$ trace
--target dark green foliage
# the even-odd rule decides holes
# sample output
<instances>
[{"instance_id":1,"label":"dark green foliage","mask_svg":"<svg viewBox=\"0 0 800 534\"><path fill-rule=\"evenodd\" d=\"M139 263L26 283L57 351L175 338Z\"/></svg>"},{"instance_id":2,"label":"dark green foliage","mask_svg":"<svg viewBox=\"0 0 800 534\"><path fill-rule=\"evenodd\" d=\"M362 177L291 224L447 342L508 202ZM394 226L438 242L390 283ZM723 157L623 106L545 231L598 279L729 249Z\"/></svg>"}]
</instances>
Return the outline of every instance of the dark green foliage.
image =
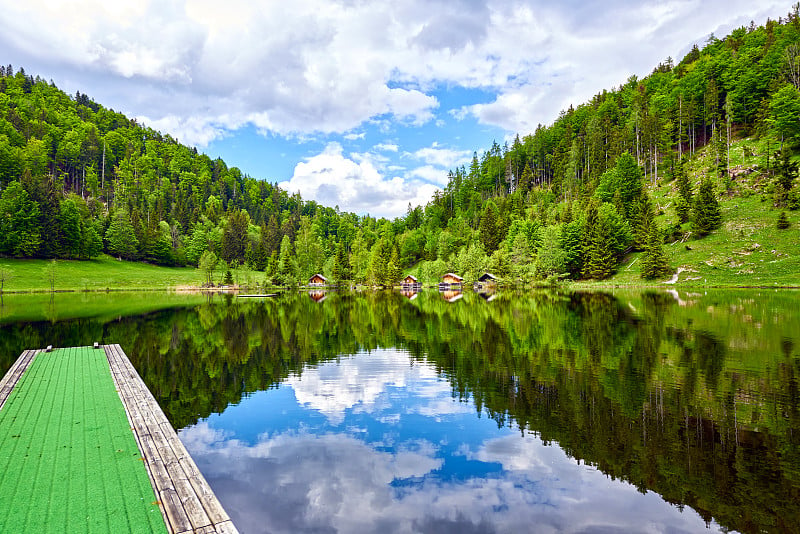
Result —
<instances>
[{"instance_id":1,"label":"dark green foliage","mask_svg":"<svg viewBox=\"0 0 800 534\"><path fill-rule=\"evenodd\" d=\"M0 195L0 253L26 257L36 254L39 249L40 243L39 207L18 182L12 181Z\"/></svg>"},{"instance_id":2,"label":"dark green foliage","mask_svg":"<svg viewBox=\"0 0 800 534\"><path fill-rule=\"evenodd\" d=\"M496 250L502 240L498 209L493 201L489 201L486 205L482 214L479 229L482 242L487 253L490 254Z\"/></svg>"},{"instance_id":3,"label":"dark green foliage","mask_svg":"<svg viewBox=\"0 0 800 534\"><path fill-rule=\"evenodd\" d=\"M81 218L74 200L67 199L61 202L59 219L62 238L62 252L66 258L76 258L80 256L83 241L81 222Z\"/></svg>"},{"instance_id":4,"label":"dark green foliage","mask_svg":"<svg viewBox=\"0 0 800 534\"><path fill-rule=\"evenodd\" d=\"M788 201L788 197L794 186L794 183L798 175L798 163L792 160L788 149L785 148L775 153L777 182L776 193L775 192L777 206L785 206Z\"/></svg>"},{"instance_id":5,"label":"dark green foliage","mask_svg":"<svg viewBox=\"0 0 800 534\"><path fill-rule=\"evenodd\" d=\"M689 179L684 167L684 161L677 161L674 172L678 191L678 196L675 201L675 208L680 222L685 223L689 221L691 217L691 212L693 196L692 189Z\"/></svg>"},{"instance_id":6,"label":"dark green foliage","mask_svg":"<svg viewBox=\"0 0 800 534\"><path fill-rule=\"evenodd\" d=\"M128 213L124 211L118 211L113 216L105 236L106 246L106 250L111 254L124 259L132 260L137 258L138 252L138 242Z\"/></svg>"},{"instance_id":7,"label":"dark green foliage","mask_svg":"<svg viewBox=\"0 0 800 534\"><path fill-rule=\"evenodd\" d=\"M656 224L652 224L647 238L647 242L642 261L641 273L641 277L645 279L654 279L666 275L672 271L663 249L663 242L661 232Z\"/></svg>"},{"instance_id":8,"label":"dark green foliage","mask_svg":"<svg viewBox=\"0 0 800 534\"><path fill-rule=\"evenodd\" d=\"M701 182L698 193L694 200L692 224L693 230L700 236L706 235L720 226L722 221L721 209L714 190L714 186L710 179L706 177Z\"/></svg>"},{"instance_id":9,"label":"dark green foliage","mask_svg":"<svg viewBox=\"0 0 800 534\"><path fill-rule=\"evenodd\" d=\"M548 232L548 240L560 243L553 265L562 265L573 276L606 277L630 246L645 250L654 214L645 189L673 176L679 193L673 204L681 224L691 221L696 235L705 235L721 224L720 209L711 186L694 195L682 163L702 150L713 159L711 176L727 175L727 141L732 131L762 137L770 131L785 141L778 166L780 206L800 207L789 156L798 138L799 81L786 75L787 57L800 38L797 24L789 20L734 30L726 40L710 39L703 48L696 47L676 66L668 59L642 79L632 77L613 90L600 91L589 101L563 111L555 121L502 146L495 141L483 154L476 152L469 165L450 170L448 185L424 206L409 206L404 217L389 221L345 213L303 199L180 144L169 136L142 126L98 104L81 92L71 97L37 78L0 71L0 85L6 98L0 111L0 190L17 181L38 213L25 230L0 236L1 253L18 256L89 257L97 252L98 237L105 236L108 253L166 264L196 264L206 250L234 264L246 261L282 283L297 283L311 270L338 279L384 283L421 262L439 260L436 267L455 268L455 261L494 266L509 273L523 271L535 262L544 230L560 224L561 232ZM591 237L585 231L588 198L599 200ZM483 258L473 262L476 253L475 239L482 244ZM116 235L123 230L133 238L124 240ZM125 212L125 225L113 214ZM525 223L524 239L517 234Z\"/></svg>"},{"instance_id":10,"label":"dark green foliage","mask_svg":"<svg viewBox=\"0 0 800 534\"><path fill-rule=\"evenodd\" d=\"M790 228L790 223L786 215L785 211L781 211L777 220L777 229L782 230Z\"/></svg>"},{"instance_id":11,"label":"dark green foliage","mask_svg":"<svg viewBox=\"0 0 800 534\"><path fill-rule=\"evenodd\" d=\"M248 236L247 232L248 228L249 218L246 212L239 210L234 210L228 216L228 220L223 233L222 242L221 258L228 263L235 262L240 264L244 262L246 249L248 244Z\"/></svg>"},{"instance_id":12,"label":"dark green foliage","mask_svg":"<svg viewBox=\"0 0 800 534\"><path fill-rule=\"evenodd\" d=\"M786 84L773 96L770 102L769 107L770 114L769 123L774 130L783 140L791 142L795 141L800 135L800 90L792 84Z\"/></svg>"},{"instance_id":13,"label":"dark green foliage","mask_svg":"<svg viewBox=\"0 0 800 534\"><path fill-rule=\"evenodd\" d=\"M614 272L619 258L631 241L630 229L611 204L605 204L599 206L593 201L587 211L584 229L583 258L583 276L587 278L598 279L608 278Z\"/></svg>"},{"instance_id":14,"label":"dark green foliage","mask_svg":"<svg viewBox=\"0 0 800 534\"><path fill-rule=\"evenodd\" d=\"M641 196L642 188L642 180L641 171L634 159L628 152L623 152L617 159L615 167L605 172L602 176L594 196L605 202L613 202L622 206L626 217L631 217L634 201Z\"/></svg>"},{"instance_id":15,"label":"dark green foliage","mask_svg":"<svg viewBox=\"0 0 800 534\"><path fill-rule=\"evenodd\" d=\"M633 232L634 248L638 250L644 250L648 241L654 222L655 215L651 199L647 193L642 193L633 205L631 212L631 225Z\"/></svg>"}]
</instances>

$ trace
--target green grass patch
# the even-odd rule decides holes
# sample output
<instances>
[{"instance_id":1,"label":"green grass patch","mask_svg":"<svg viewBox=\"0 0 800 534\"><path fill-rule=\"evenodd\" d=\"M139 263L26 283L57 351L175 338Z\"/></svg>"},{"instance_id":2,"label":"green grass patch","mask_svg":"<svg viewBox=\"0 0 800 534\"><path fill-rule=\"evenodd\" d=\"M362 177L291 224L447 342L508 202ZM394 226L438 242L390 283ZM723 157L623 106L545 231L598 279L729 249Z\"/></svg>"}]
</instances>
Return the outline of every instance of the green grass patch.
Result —
<instances>
[{"instance_id":1,"label":"green grass patch","mask_svg":"<svg viewBox=\"0 0 800 534\"><path fill-rule=\"evenodd\" d=\"M128 289L139 290L159 290L186 287L200 287L205 281L205 272L192 267L164 267L138 262L121 261L103 254L99 259L81 261L75 260L55 260L53 270L55 274L54 285L55 291L98 291ZM49 272L51 260L20 259L0 258L0 267L10 274L4 285L4 292L15 292L50 291L51 287ZM242 269L233 271L235 281L242 285L262 284L264 280L264 273ZM214 276L215 283L220 283L224 275L224 270L218 270Z\"/></svg>"}]
</instances>

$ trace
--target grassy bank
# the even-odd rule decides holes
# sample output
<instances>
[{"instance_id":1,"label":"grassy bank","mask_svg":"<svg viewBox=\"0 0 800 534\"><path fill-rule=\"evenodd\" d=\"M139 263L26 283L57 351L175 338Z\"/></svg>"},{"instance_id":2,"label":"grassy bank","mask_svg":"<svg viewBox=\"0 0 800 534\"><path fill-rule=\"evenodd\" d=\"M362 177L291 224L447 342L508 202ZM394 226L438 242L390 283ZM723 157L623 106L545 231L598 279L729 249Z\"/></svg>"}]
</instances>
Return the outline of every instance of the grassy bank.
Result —
<instances>
[{"instance_id":1,"label":"grassy bank","mask_svg":"<svg viewBox=\"0 0 800 534\"><path fill-rule=\"evenodd\" d=\"M205 280L205 272L191 267L164 267L135 262L120 261L105 254L98 259L84 261L70 260L56 260L54 264L47 260L0 259L0 267L10 274L4 284L4 292L38 292L51 290L50 275L51 268L55 275L53 286L55 291L155 290L175 289L201 286ZM243 269L233 272L234 276L241 285L263 283L264 274ZM214 276L215 282L219 282L224 275L224 271L217 271Z\"/></svg>"}]
</instances>

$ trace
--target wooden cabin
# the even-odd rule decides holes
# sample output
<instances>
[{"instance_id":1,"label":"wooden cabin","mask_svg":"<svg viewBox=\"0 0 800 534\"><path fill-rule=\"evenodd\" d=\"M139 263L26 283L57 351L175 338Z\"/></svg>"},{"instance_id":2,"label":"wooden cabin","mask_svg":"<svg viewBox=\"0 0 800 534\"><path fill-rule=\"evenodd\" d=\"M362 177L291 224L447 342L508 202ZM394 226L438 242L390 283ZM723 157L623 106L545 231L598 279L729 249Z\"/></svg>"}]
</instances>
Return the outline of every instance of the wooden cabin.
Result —
<instances>
[{"instance_id":1,"label":"wooden cabin","mask_svg":"<svg viewBox=\"0 0 800 534\"><path fill-rule=\"evenodd\" d=\"M417 278L412 275L408 275L403 279L402 284L405 285L418 285L419 283L417 279Z\"/></svg>"},{"instance_id":2,"label":"wooden cabin","mask_svg":"<svg viewBox=\"0 0 800 534\"><path fill-rule=\"evenodd\" d=\"M450 285L448 286L458 285L460 286L463 282L463 278L453 273L448 273L443 276L440 284L443 285Z\"/></svg>"},{"instance_id":3,"label":"wooden cabin","mask_svg":"<svg viewBox=\"0 0 800 534\"><path fill-rule=\"evenodd\" d=\"M309 280L308 286L323 286L328 285L328 281L325 277L320 274L314 274Z\"/></svg>"},{"instance_id":4,"label":"wooden cabin","mask_svg":"<svg viewBox=\"0 0 800 534\"><path fill-rule=\"evenodd\" d=\"M474 284L473 290L479 290L483 289L487 287L492 287L497 286L498 278L491 273L485 272Z\"/></svg>"}]
</instances>

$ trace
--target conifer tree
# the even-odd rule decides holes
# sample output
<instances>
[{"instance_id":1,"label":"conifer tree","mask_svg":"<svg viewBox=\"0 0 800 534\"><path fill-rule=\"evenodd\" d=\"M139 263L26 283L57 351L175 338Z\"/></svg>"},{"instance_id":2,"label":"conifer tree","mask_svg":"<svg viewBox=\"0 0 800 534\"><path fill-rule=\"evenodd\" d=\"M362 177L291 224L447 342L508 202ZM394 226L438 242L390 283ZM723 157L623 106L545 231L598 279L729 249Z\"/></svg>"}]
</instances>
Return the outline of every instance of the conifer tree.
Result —
<instances>
[{"instance_id":1,"label":"conifer tree","mask_svg":"<svg viewBox=\"0 0 800 534\"><path fill-rule=\"evenodd\" d=\"M274 283L277 285L284 285L293 286L297 284L297 269L296 264L292 256L293 250L292 244L288 236L284 235L281 242L280 251L276 273L274 277Z\"/></svg>"},{"instance_id":2,"label":"conifer tree","mask_svg":"<svg viewBox=\"0 0 800 534\"><path fill-rule=\"evenodd\" d=\"M784 230L782 229L787 229L790 227L790 223L786 215L785 211L781 211L777 220L777 229Z\"/></svg>"},{"instance_id":3,"label":"conifer tree","mask_svg":"<svg viewBox=\"0 0 800 534\"><path fill-rule=\"evenodd\" d=\"M694 200L693 211L693 218L692 222L694 231L701 236L706 235L721 225L722 220L721 209L715 194L713 184L707 176L701 182L697 196Z\"/></svg>"},{"instance_id":4,"label":"conifer tree","mask_svg":"<svg viewBox=\"0 0 800 534\"><path fill-rule=\"evenodd\" d=\"M655 215L651 199L647 193L643 192L635 203L632 211L631 224L634 236L634 247L638 250L644 250L647 244L651 228L654 224L654 219Z\"/></svg>"},{"instance_id":5,"label":"conifer tree","mask_svg":"<svg viewBox=\"0 0 800 534\"><path fill-rule=\"evenodd\" d=\"M647 238L647 243L643 257L643 261L641 269L641 277L645 279L653 279L668 274L671 270L663 249L663 243L662 234L656 223L652 223Z\"/></svg>"},{"instance_id":6,"label":"conifer tree","mask_svg":"<svg viewBox=\"0 0 800 534\"><path fill-rule=\"evenodd\" d=\"M683 160L676 162L675 173L678 191L678 197L675 202L675 208L680 222L685 223L689 221L691 217L692 203L692 198L693 194L690 182L684 166Z\"/></svg>"},{"instance_id":7,"label":"conifer tree","mask_svg":"<svg viewBox=\"0 0 800 534\"><path fill-rule=\"evenodd\" d=\"M597 202L592 202L587 211L584 233L584 248L583 255L584 259L583 276L587 278L602 279L612 274L616 262L614 252L611 247L612 237L610 229L606 221L599 216Z\"/></svg>"}]
</instances>

